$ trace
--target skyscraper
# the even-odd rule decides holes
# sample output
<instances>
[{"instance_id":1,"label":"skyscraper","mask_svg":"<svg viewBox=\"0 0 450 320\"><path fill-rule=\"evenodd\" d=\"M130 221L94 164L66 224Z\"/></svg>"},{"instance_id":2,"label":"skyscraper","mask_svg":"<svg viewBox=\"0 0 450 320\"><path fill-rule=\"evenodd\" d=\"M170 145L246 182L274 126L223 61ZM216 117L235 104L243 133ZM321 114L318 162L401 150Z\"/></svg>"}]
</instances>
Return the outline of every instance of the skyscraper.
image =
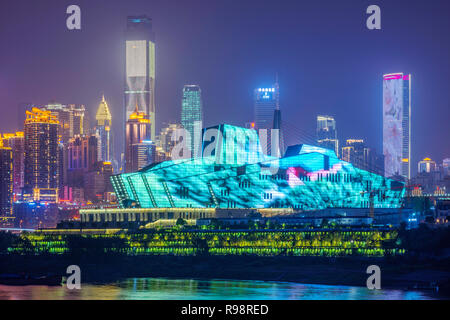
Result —
<instances>
[{"instance_id":1,"label":"skyscraper","mask_svg":"<svg viewBox=\"0 0 450 320\"><path fill-rule=\"evenodd\" d=\"M278 88L273 87L269 88L258 88L254 90L254 114L255 128L256 130L265 129L269 130L273 128L274 120L274 113L279 105L279 99Z\"/></svg>"},{"instance_id":2,"label":"skyscraper","mask_svg":"<svg viewBox=\"0 0 450 320\"><path fill-rule=\"evenodd\" d=\"M418 173L422 173L424 172L429 173L435 171L436 171L437 165L436 167L436 162L432 160L429 158L425 158L421 161L419 161L418 166Z\"/></svg>"},{"instance_id":3,"label":"skyscraper","mask_svg":"<svg viewBox=\"0 0 450 320\"><path fill-rule=\"evenodd\" d=\"M80 105L79 107L73 104L69 105L69 106L72 111L73 115L73 136L78 135L89 134L89 125L88 116L85 109L84 105Z\"/></svg>"},{"instance_id":4,"label":"skyscraper","mask_svg":"<svg viewBox=\"0 0 450 320\"><path fill-rule=\"evenodd\" d=\"M26 112L28 109L28 111L32 109L33 107L37 107L37 106L29 102L21 102L17 107L17 129L18 127L21 131L23 128L26 116Z\"/></svg>"},{"instance_id":5,"label":"skyscraper","mask_svg":"<svg viewBox=\"0 0 450 320\"><path fill-rule=\"evenodd\" d=\"M182 126L186 129L190 136L187 140L187 144L190 148L192 157L198 157L200 152L201 136L201 131L203 124L203 108L202 103L201 90L198 85L185 85L183 89L182 103L181 122Z\"/></svg>"},{"instance_id":6,"label":"skyscraper","mask_svg":"<svg viewBox=\"0 0 450 320\"><path fill-rule=\"evenodd\" d=\"M368 148L366 146L363 139L346 139L346 145L342 147L341 156L342 160L353 163L356 166L361 168L367 161Z\"/></svg>"},{"instance_id":7,"label":"skyscraper","mask_svg":"<svg viewBox=\"0 0 450 320\"><path fill-rule=\"evenodd\" d=\"M284 152L284 141L283 134L281 130L281 113L280 106L278 77L277 76L273 87L267 88L258 88L254 90L254 122L251 123L252 127L258 131L262 129L266 129L267 141L262 140L261 142L264 154L280 157ZM278 132L272 132L272 129L276 129ZM275 147L277 143L279 147ZM274 147L271 146L275 143ZM274 150L272 153L272 147Z\"/></svg>"},{"instance_id":8,"label":"skyscraper","mask_svg":"<svg viewBox=\"0 0 450 320\"><path fill-rule=\"evenodd\" d=\"M58 133L63 143L67 143L69 139L73 136L74 132L73 117L73 112L69 106L58 103L51 103L46 105L41 109L46 111L50 111L52 115L56 117L56 119L59 123Z\"/></svg>"},{"instance_id":9,"label":"skyscraper","mask_svg":"<svg viewBox=\"0 0 450 320\"><path fill-rule=\"evenodd\" d=\"M410 138L411 132L411 75L405 75L402 73L394 73L392 74L387 74L383 76L383 152L385 159L385 176L388 177L399 175L406 179L411 179L411 169L410 165L411 159L411 142Z\"/></svg>"},{"instance_id":10,"label":"skyscraper","mask_svg":"<svg viewBox=\"0 0 450 320\"><path fill-rule=\"evenodd\" d=\"M319 146L325 148L333 150L339 158L339 142L337 137L336 122L333 116L321 115L317 115L317 131L316 129L317 136L317 142Z\"/></svg>"},{"instance_id":11,"label":"skyscraper","mask_svg":"<svg viewBox=\"0 0 450 320\"><path fill-rule=\"evenodd\" d=\"M86 136L81 136L77 135L70 139L67 145L67 178L69 187L76 187L80 188L84 187L84 182L83 177L87 172L92 170L96 162L99 161L98 152L98 139L96 135Z\"/></svg>"},{"instance_id":12,"label":"skyscraper","mask_svg":"<svg viewBox=\"0 0 450 320\"><path fill-rule=\"evenodd\" d=\"M348 162L351 162L354 166L364 170L382 175L383 171L379 163L378 159L379 155L372 149L366 146L363 139L347 139L345 146L342 147L341 152L341 159Z\"/></svg>"},{"instance_id":13,"label":"skyscraper","mask_svg":"<svg viewBox=\"0 0 450 320\"><path fill-rule=\"evenodd\" d=\"M274 112L273 121L273 125L272 129L276 130L277 132L271 130L270 139L270 143L277 143L277 148L274 149L276 154L272 154L272 146L270 150L270 155L278 157L282 157L284 153L284 137L282 129L282 123L280 106L279 101L279 92L278 75L274 86L276 98L276 106Z\"/></svg>"},{"instance_id":14,"label":"skyscraper","mask_svg":"<svg viewBox=\"0 0 450 320\"><path fill-rule=\"evenodd\" d=\"M4 147L8 147L11 148L13 156L13 193L17 195L21 193L24 186L24 155L25 151L24 147L25 141L24 136L24 132L18 132L14 133L9 133L3 134L3 141Z\"/></svg>"},{"instance_id":15,"label":"skyscraper","mask_svg":"<svg viewBox=\"0 0 450 320\"><path fill-rule=\"evenodd\" d=\"M7 216L12 215L12 204L13 200L12 196L13 186L13 177L12 154L12 149L4 146L0 136L0 215Z\"/></svg>"},{"instance_id":16,"label":"skyscraper","mask_svg":"<svg viewBox=\"0 0 450 320\"><path fill-rule=\"evenodd\" d=\"M150 120L148 115L143 112L138 111L139 109L138 105L136 104L134 113L130 114L128 121L126 123L126 133L125 166L125 172L132 172L133 168L133 159L137 159L137 155L133 155L133 151L137 152L137 149L133 149L133 145L138 144L145 142L150 142L150 135L151 125Z\"/></svg>"},{"instance_id":17,"label":"skyscraper","mask_svg":"<svg viewBox=\"0 0 450 320\"><path fill-rule=\"evenodd\" d=\"M126 51L126 57L125 72L126 76L125 87L125 118L124 122L126 122L134 111L137 104L139 107L139 112L143 112L149 116L150 130L150 138L155 140L155 134L156 130L155 123L155 36L152 27L152 23L151 19L145 16L131 16L127 17L126 39L125 43Z\"/></svg>"},{"instance_id":18,"label":"skyscraper","mask_svg":"<svg viewBox=\"0 0 450 320\"><path fill-rule=\"evenodd\" d=\"M156 148L155 144L151 141L145 140L140 143L133 144L131 147L131 152L132 156L131 161L131 172L135 172L154 162L156 158Z\"/></svg>"},{"instance_id":19,"label":"skyscraper","mask_svg":"<svg viewBox=\"0 0 450 320\"><path fill-rule=\"evenodd\" d=\"M95 131L99 138L99 160L104 161L111 161L113 153L112 146L113 146L111 130L111 125L112 117L106 101L103 95L96 114L96 126Z\"/></svg>"},{"instance_id":20,"label":"skyscraper","mask_svg":"<svg viewBox=\"0 0 450 320\"><path fill-rule=\"evenodd\" d=\"M57 193L59 173L58 131L59 123L56 116L52 115L51 111L45 111L34 107L31 112L27 110L26 115L24 135L25 137L25 157L24 194L30 196L35 200L40 200L42 196L57 201Z\"/></svg>"}]
</instances>

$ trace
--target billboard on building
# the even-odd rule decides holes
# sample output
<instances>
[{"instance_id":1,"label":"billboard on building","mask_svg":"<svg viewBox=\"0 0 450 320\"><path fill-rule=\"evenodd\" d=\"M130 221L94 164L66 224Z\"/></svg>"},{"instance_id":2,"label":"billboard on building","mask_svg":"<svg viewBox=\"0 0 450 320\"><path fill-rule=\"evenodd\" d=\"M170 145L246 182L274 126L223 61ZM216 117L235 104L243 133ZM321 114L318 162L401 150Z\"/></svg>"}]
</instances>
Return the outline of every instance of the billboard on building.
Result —
<instances>
[{"instance_id":1,"label":"billboard on building","mask_svg":"<svg viewBox=\"0 0 450 320\"><path fill-rule=\"evenodd\" d=\"M402 123L404 103L403 98L403 74L390 74L384 76L383 81L383 153L385 157L385 176L390 177L402 173L402 150L403 130Z\"/></svg>"}]
</instances>

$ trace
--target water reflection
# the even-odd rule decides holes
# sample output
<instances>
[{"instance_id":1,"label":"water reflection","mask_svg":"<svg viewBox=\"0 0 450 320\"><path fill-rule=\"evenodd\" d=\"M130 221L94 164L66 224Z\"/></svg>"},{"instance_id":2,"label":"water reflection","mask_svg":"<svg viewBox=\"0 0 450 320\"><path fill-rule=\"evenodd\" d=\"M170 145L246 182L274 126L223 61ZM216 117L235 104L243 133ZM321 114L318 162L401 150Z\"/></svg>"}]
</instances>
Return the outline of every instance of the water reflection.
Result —
<instances>
[{"instance_id":1,"label":"water reflection","mask_svg":"<svg viewBox=\"0 0 450 320\"><path fill-rule=\"evenodd\" d=\"M151 278L131 278L107 284L82 284L82 290L69 290L65 287L31 286L8 286L0 285L0 299L43 300L53 299L57 300L64 299L98 299L167 300L177 299L182 300L206 300L210 299L227 300L237 299L242 300L326 300L330 299L349 300L381 299L392 300L408 300L433 299L433 296L423 292L417 291L389 290L370 290L360 287L336 286L301 284L282 282L260 281L205 280Z\"/></svg>"}]
</instances>

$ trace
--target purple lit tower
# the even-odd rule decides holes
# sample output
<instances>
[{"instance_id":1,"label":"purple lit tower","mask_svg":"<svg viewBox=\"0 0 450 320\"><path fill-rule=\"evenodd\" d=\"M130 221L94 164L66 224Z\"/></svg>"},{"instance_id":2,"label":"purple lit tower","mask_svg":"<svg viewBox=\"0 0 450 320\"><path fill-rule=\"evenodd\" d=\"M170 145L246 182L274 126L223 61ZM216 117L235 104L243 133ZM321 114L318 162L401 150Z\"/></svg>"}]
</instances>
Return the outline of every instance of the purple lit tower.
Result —
<instances>
[{"instance_id":1,"label":"purple lit tower","mask_svg":"<svg viewBox=\"0 0 450 320\"><path fill-rule=\"evenodd\" d=\"M387 74L383 76L383 152L385 159L385 177L401 176L405 179L411 179L411 81L411 75L405 75L402 73L395 73L391 74Z\"/></svg>"}]
</instances>

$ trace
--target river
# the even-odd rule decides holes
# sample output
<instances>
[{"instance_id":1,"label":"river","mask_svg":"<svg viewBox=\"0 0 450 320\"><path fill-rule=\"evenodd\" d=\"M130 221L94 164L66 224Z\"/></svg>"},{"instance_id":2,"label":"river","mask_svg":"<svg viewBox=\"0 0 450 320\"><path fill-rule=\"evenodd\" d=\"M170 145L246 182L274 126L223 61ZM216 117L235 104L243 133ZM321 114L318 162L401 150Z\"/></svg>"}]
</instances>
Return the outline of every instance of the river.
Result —
<instances>
[{"instance_id":1,"label":"river","mask_svg":"<svg viewBox=\"0 0 450 320\"><path fill-rule=\"evenodd\" d=\"M375 299L392 300L415 300L434 299L438 298L431 292L396 290L369 290L363 287L303 284L286 282L264 281L208 280L183 279L147 278L129 278L120 281L104 284L83 284L80 290L70 290L63 286L12 286L0 285L0 299L29 300L80 300L102 299L109 300L225 300L326 300L332 299L345 300L371 300Z\"/></svg>"}]
</instances>

